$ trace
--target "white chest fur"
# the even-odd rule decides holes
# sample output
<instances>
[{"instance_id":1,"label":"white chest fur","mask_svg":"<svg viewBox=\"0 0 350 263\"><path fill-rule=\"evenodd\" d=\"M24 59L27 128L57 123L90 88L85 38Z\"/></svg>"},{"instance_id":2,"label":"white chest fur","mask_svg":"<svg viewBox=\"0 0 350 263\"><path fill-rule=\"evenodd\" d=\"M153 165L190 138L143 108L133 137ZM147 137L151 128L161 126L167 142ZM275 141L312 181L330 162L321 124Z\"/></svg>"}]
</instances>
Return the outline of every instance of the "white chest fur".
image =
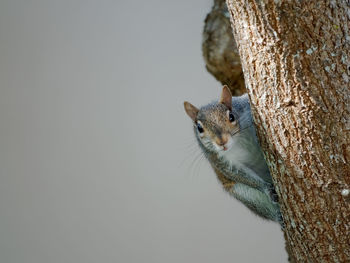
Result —
<instances>
[{"instance_id":1,"label":"white chest fur","mask_svg":"<svg viewBox=\"0 0 350 263\"><path fill-rule=\"evenodd\" d=\"M258 144L254 139L254 137L250 136L246 136L244 134L240 134L237 136L232 138L232 146L229 150L225 151L220 151L219 154L224 160L231 164L232 168L246 170L244 169L248 168L258 174L266 180L270 181L270 178L267 166L265 161L261 150Z\"/></svg>"}]
</instances>

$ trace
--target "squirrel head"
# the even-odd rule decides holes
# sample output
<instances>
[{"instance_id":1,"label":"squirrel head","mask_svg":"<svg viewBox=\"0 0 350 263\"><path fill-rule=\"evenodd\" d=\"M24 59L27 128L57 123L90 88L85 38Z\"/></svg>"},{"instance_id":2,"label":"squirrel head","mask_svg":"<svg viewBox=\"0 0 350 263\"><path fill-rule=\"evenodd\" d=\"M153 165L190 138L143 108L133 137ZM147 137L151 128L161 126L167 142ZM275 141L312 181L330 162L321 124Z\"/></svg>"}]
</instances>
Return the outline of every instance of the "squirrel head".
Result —
<instances>
[{"instance_id":1,"label":"squirrel head","mask_svg":"<svg viewBox=\"0 0 350 263\"><path fill-rule=\"evenodd\" d=\"M240 129L239 127L237 114L232 107L232 96L229 88L225 85L222 91L221 96L219 101L204 106L199 109L188 102L184 102L184 107L187 114L193 121L196 136L205 148L211 151L224 153L232 147L233 143L233 136L238 133Z\"/></svg>"}]
</instances>

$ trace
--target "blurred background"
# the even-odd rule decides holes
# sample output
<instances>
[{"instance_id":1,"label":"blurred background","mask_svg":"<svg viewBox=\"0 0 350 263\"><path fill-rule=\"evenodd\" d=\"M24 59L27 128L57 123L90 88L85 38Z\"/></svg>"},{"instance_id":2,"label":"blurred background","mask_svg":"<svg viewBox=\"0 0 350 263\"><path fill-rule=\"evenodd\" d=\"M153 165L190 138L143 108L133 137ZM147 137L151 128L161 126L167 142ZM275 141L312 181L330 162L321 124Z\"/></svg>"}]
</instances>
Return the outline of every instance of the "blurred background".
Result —
<instances>
[{"instance_id":1,"label":"blurred background","mask_svg":"<svg viewBox=\"0 0 350 263\"><path fill-rule=\"evenodd\" d=\"M223 191L210 167L202 157L195 141L190 120L184 112L182 102L187 100L199 106L219 97L221 86L206 70L201 53L201 36L204 19L213 3L209 0L174 1L66 0L0 0L0 237L0 263L116 262L287 262L283 237L278 225L261 220Z\"/></svg>"}]
</instances>

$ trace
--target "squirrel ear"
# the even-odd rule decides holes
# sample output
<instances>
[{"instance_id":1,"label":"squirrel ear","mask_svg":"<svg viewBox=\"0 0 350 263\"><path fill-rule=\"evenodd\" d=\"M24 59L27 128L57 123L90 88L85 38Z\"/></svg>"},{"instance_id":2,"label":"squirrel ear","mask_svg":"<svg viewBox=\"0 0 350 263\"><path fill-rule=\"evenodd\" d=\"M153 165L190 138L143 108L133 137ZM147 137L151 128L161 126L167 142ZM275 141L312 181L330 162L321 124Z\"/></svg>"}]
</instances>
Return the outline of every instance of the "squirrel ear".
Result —
<instances>
[{"instance_id":1,"label":"squirrel ear","mask_svg":"<svg viewBox=\"0 0 350 263\"><path fill-rule=\"evenodd\" d=\"M186 101L184 103L184 108L188 116L194 121L196 121L196 118L199 111L197 108L190 103Z\"/></svg>"},{"instance_id":2,"label":"squirrel ear","mask_svg":"<svg viewBox=\"0 0 350 263\"><path fill-rule=\"evenodd\" d=\"M227 85L224 85L219 102L223 104L228 108L230 109L228 110L232 110L232 95L230 90Z\"/></svg>"}]
</instances>

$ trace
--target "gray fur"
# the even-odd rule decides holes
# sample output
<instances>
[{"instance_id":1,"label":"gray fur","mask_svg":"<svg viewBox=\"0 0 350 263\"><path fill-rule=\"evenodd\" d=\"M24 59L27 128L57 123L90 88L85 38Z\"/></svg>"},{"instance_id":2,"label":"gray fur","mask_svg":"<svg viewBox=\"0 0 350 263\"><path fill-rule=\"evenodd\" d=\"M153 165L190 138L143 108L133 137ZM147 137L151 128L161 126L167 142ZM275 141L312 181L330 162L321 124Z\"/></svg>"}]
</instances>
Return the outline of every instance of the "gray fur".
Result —
<instances>
[{"instance_id":1,"label":"gray fur","mask_svg":"<svg viewBox=\"0 0 350 263\"><path fill-rule=\"evenodd\" d=\"M282 223L279 206L277 202L273 200L273 195L274 191L271 177L257 138L255 128L252 118L248 95L232 98L232 112L236 120L236 124L233 129L227 122L227 114L228 108L219 102L214 102L200 108L195 121L194 130L199 145L209 162L227 178L235 182L235 183L228 191L232 196L239 200L252 211L263 218L275 221ZM231 149L223 154L216 149L212 137L221 138L224 133L230 133L233 143ZM206 137L201 137L196 126L197 121L201 122L209 135Z\"/></svg>"},{"instance_id":2,"label":"gray fur","mask_svg":"<svg viewBox=\"0 0 350 263\"><path fill-rule=\"evenodd\" d=\"M281 216L278 203L271 201L270 196L256 189L240 183L236 183L228 192L237 199L241 201L247 207L252 211L258 215L266 219L274 221L281 222Z\"/></svg>"}]
</instances>

